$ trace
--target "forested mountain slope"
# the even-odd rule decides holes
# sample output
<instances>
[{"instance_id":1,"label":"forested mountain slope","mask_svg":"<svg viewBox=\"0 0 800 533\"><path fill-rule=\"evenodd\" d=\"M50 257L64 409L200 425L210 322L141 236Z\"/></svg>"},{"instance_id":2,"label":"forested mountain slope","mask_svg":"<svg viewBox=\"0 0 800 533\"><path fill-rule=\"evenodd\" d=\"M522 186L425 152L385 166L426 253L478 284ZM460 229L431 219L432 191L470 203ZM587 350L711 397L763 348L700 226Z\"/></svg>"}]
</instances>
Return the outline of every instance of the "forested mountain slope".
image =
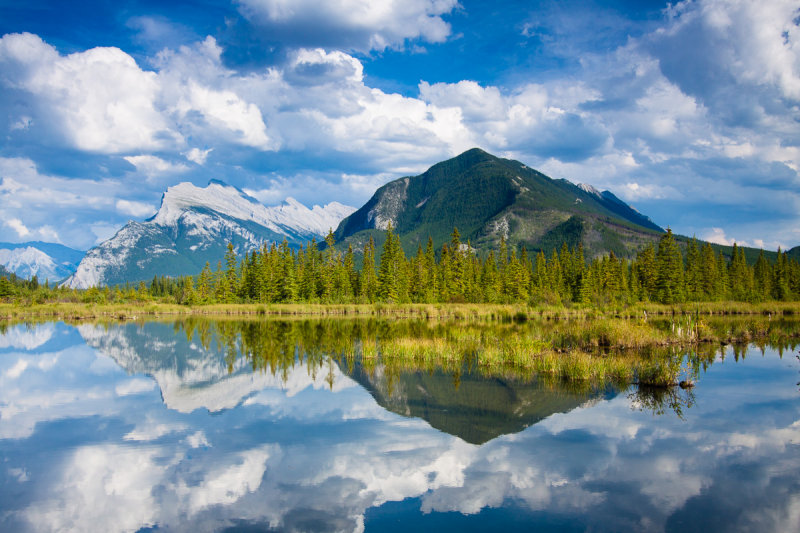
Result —
<instances>
[{"instance_id":1,"label":"forested mountain slope","mask_svg":"<svg viewBox=\"0 0 800 533\"><path fill-rule=\"evenodd\" d=\"M337 241L345 241L359 251L371 234L380 243L382 232L390 223L401 237L407 252L412 252L430 236L437 248L449 239L454 226L458 228L463 241L482 251L497 247L502 237L513 247L522 245L532 252L557 250L565 241L570 247L582 243L589 258L613 251L619 256L630 257L647 242L656 242L663 229L607 191L601 192L587 185L576 185L566 180L555 180L519 162L496 157L476 148L433 166L422 175L400 178L381 187L365 205L341 222L336 233Z\"/></svg>"}]
</instances>

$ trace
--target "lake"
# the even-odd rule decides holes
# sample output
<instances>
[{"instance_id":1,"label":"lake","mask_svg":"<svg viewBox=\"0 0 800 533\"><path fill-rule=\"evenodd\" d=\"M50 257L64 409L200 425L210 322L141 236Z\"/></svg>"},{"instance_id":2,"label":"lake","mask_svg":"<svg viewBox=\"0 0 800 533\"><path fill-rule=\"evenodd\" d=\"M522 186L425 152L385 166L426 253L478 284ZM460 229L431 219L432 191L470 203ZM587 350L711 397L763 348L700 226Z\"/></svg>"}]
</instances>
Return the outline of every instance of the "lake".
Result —
<instances>
[{"instance_id":1,"label":"lake","mask_svg":"<svg viewBox=\"0 0 800 533\"><path fill-rule=\"evenodd\" d=\"M328 320L217 321L195 319L171 322L15 324L0 327L0 531L428 531L545 530L574 531L800 531L800 364L797 344L707 346L693 388L649 389L623 383L575 381L483 371L472 361L438 365L388 365L366 355L401 327L406 335L430 335L426 323Z\"/></svg>"}]
</instances>

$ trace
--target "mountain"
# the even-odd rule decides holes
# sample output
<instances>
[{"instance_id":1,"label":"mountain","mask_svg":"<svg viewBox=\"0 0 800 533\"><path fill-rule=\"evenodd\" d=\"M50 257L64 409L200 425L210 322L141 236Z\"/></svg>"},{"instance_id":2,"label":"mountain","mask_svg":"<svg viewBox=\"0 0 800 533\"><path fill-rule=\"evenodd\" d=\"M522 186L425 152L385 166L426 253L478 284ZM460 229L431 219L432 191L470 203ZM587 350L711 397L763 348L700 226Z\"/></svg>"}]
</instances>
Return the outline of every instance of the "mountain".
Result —
<instances>
[{"instance_id":1,"label":"mountain","mask_svg":"<svg viewBox=\"0 0 800 533\"><path fill-rule=\"evenodd\" d=\"M35 241L23 243L0 243L0 263L7 271L15 274L21 278L30 279L35 275L40 282L47 280L54 281L60 281L74 273L85 253L59 244Z\"/></svg>"},{"instance_id":2,"label":"mountain","mask_svg":"<svg viewBox=\"0 0 800 533\"><path fill-rule=\"evenodd\" d=\"M431 372L426 371L404 372L390 377L379 368L369 372L357 364L350 370L342 369L353 379L369 391L379 405L402 416L423 418L433 427L470 443L480 445L501 435L516 433L556 413L564 413L581 406L616 396L619 391L613 388L580 390L537 381L525 382L500 378L490 379L471 373L460 374L458 385L454 391L452 374L439 370Z\"/></svg>"},{"instance_id":3,"label":"mountain","mask_svg":"<svg viewBox=\"0 0 800 533\"><path fill-rule=\"evenodd\" d=\"M354 208L333 202L323 207L314 206L311 210L290 197L282 205L267 207L237 188L213 179L204 189L189 183L181 183L168 189L163 195L160 208L153 217L143 222L131 221L111 238L87 252L74 274L64 284L69 287L78 288L150 280L156 275L176 276L198 273L207 261L214 265L223 258L228 242L232 242L239 255L269 242L281 242L285 237L291 246L298 247L314 238L320 240L344 218L353 212Z\"/></svg>"},{"instance_id":4,"label":"mountain","mask_svg":"<svg viewBox=\"0 0 800 533\"><path fill-rule=\"evenodd\" d=\"M380 244L383 232L390 222L401 238L407 253L413 253L419 244L425 246L429 235L437 248L449 240L454 227L458 228L462 241L470 240L472 246L479 249L496 248L502 235L512 245L524 244L529 250L550 250L561 246L564 241L573 247L582 242L588 257L613 251L620 256L630 256L645 243L657 240L664 230L608 191L601 192L588 185L576 185L566 180L555 180L519 162L496 157L476 148L449 160L437 164L421 175L401 178L382 186L364 206L342 221L336 232L337 242L344 241L360 251L371 234Z\"/></svg>"},{"instance_id":5,"label":"mountain","mask_svg":"<svg viewBox=\"0 0 800 533\"><path fill-rule=\"evenodd\" d=\"M793 258L796 260L800 261L800 245L795 247L788 250L787 255L789 258Z\"/></svg>"}]
</instances>

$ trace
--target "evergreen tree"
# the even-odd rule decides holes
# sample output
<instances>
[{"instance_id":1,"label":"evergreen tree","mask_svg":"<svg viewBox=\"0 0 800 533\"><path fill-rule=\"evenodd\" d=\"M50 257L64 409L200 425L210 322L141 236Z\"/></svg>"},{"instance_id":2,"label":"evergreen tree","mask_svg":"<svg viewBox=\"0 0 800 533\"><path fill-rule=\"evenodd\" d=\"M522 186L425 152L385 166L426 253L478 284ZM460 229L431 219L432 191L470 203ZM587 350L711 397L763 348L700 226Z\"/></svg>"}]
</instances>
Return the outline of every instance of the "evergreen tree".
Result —
<instances>
[{"instance_id":1,"label":"evergreen tree","mask_svg":"<svg viewBox=\"0 0 800 533\"><path fill-rule=\"evenodd\" d=\"M235 251L232 242L228 242L227 249L224 260L226 267L224 284L221 285L221 293L220 301L230 303L235 300L235 296L238 291L237 275L236 271L237 259Z\"/></svg>"},{"instance_id":2,"label":"evergreen tree","mask_svg":"<svg viewBox=\"0 0 800 533\"><path fill-rule=\"evenodd\" d=\"M685 276L686 296L689 301L697 301L702 299L703 290L702 283L702 265L700 251L696 238L693 237L689 242L687 249L686 265Z\"/></svg>"},{"instance_id":3,"label":"evergreen tree","mask_svg":"<svg viewBox=\"0 0 800 533\"><path fill-rule=\"evenodd\" d=\"M343 273L344 277L343 282L343 296L347 302L353 302L358 291L358 276L355 270L355 264L354 253L352 245L348 245L348 249L344 256L343 265Z\"/></svg>"},{"instance_id":4,"label":"evergreen tree","mask_svg":"<svg viewBox=\"0 0 800 533\"><path fill-rule=\"evenodd\" d=\"M188 305L195 305L197 302L197 297L193 285L193 278L189 276L185 278L182 300L181 303Z\"/></svg>"},{"instance_id":5,"label":"evergreen tree","mask_svg":"<svg viewBox=\"0 0 800 533\"><path fill-rule=\"evenodd\" d=\"M367 302L372 303L376 300L377 292L377 280L375 268L375 245L374 240L371 235L368 242L365 246L363 256L364 256L360 281L360 296Z\"/></svg>"},{"instance_id":6,"label":"evergreen tree","mask_svg":"<svg viewBox=\"0 0 800 533\"><path fill-rule=\"evenodd\" d=\"M8 298L14 295L14 288L8 277L2 276L0 279L0 298Z\"/></svg>"},{"instance_id":7,"label":"evergreen tree","mask_svg":"<svg viewBox=\"0 0 800 533\"><path fill-rule=\"evenodd\" d=\"M198 296L199 303L207 303L209 299L210 295L211 271L209 262L206 262L198 278L198 286L197 290Z\"/></svg>"},{"instance_id":8,"label":"evergreen tree","mask_svg":"<svg viewBox=\"0 0 800 533\"><path fill-rule=\"evenodd\" d=\"M378 297L383 301L394 303L405 301L407 290L407 280L405 274L405 257L398 237L394 233L392 225L390 222L385 233L385 240L381 255L378 277Z\"/></svg>"},{"instance_id":9,"label":"evergreen tree","mask_svg":"<svg viewBox=\"0 0 800 533\"><path fill-rule=\"evenodd\" d=\"M512 248L509 260L505 270L505 293L511 301L527 301L529 296L527 289L526 277L522 266L516 254L516 249Z\"/></svg>"},{"instance_id":10,"label":"evergreen tree","mask_svg":"<svg viewBox=\"0 0 800 533\"><path fill-rule=\"evenodd\" d=\"M542 295L550 288L549 281L547 261L543 252L540 250L537 254L534 265L533 280L534 291Z\"/></svg>"},{"instance_id":11,"label":"evergreen tree","mask_svg":"<svg viewBox=\"0 0 800 533\"><path fill-rule=\"evenodd\" d=\"M778 248L776 261L774 270L773 289L773 296L776 300L785 301L789 299L791 293L789 281L790 277L789 265L786 254Z\"/></svg>"},{"instance_id":12,"label":"evergreen tree","mask_svg":"<svg viewBox=\"0 0 800 533\"><path fill-rule=\"evenodd\" d=\"M637 255L634 265L641 288L641 294L637 295L638 299L648 301L655 300L657 295L658 271L656 265L656 254L652 243L648 243Z\"/></svg>"},{"instance_id":13,"label":"evergreen tree","mask_svg":"<svg viewBox=\"0 0 800 533\"><path fill-rule=\"evenodd\" d=\"M424 262L424 254L421 244L418 246L417 253L410 263L409 286L409 297L412 302L418 302L423 301L424 288L425 284Z\"/></svg>"},{"instance_id":14,"label":"evergreen tree","mask_svg":"<svg viewBox=\"0 0 800 533\"><path fill-rule=\"evenodd\" d=\"M494 251L490 250L489 254L483 264L481 274L481 282L483 301L490 303L494 303L498 301L499 296L498 283L498 274L495 260Z\"/></svg>"},{"instance_id":15,"label":"evergreen tree","mask_svg":"<svg viewBox=\"0 0 800 533\"><path fill-rule=\"evenodd\" d=\"M316 241L313 237L305 250L301 248L298 254L299 286L299 293L300 298L306 301L317 301L321 293L321 272L319 251L317 247Z\"/></svg>"},{"instance_id":16,"label":"evergreen tree","mask_svg":"<svg viewBox=\"0 0 800 533\"><path fill-rule=\"evenodd\" d=\"M454 228L451 235L450 250L450 261L449 278L447 281L447 291L451 298L455 296L463 296L465 292L464 279L464 272L465 254L462 248L462 244L460 241L460 235L457 228Z\"/></svg>"},{"instance_id":17,"label":"evergreen tree","mask_svg":"<svg viewBox=\"0 0 800 533\"><path fill-rule=\"evenodd\" d=\"M285 282L282 275L282 269L280 263L280 256L276 244L272 242L268 250L264 247L261 257L261 262L259 266L260 276L259 301L267 303L277 302L279 298L280 288Z\"/></svg>"},{"instance_id":18,"label":"evergreen tree","mask_svg":"<svg viewBox=\"0 0 800 533\"><path fill-rule=\"evenodd\" d=\"M586 269L586 265L583 246L582 243L579 243L576 252L573 254L572 269L573 274L571 282L572 294L572 299L576 301L580 300L580 294L583 283L582 284L582 279L585 274Z\"/></svg>"},{"instance_id":19,"label":"evergreen tree","mask_svg":"<svg viewBox=\"0 0 800 533\"><path fill-rule=\"evenodd\" d=\"M424 269L426 273L427 282L424 289L424 297L423 301L428 302L434 302L439 289L437 281L435 254L433 240L429 235L425 251L425 260Z\"/></svg>"},{"instance_id":20,"label":"evergreen tree","mask_svg":"<svg viewBox=\"0 0 800 533\"><path fill-rule=\"evenodd\" d=\"M335 240L332 229L325 238L326 246L324 264L320 274L320 291L323 301L329 302L337 297L337 292L336 288L337 282L337 267L339 266L339 258L334 248ZM341 278L337 283L341 284Z\"/></svg>"},{"instance_id":21,"label":"evergreen tree","mask_svg":"<svg viewBox=\"0 0 800 533\"><path fill-rule=\"evenodd\" d=\"M592 303L598 292L601 277L600 270L600 262L596 259L594 259L584 273L582 280L580 292L580 302L586 304Z\"/></svg>"},{"instance_id":22,"label":"evergreen tree","mask_svg":"<svg viewBox=\"0 0 800 533\"><path fill-rule=\"evenodd\" d=\"M702 300L712 300L720 298L718 267L715 252L708 242L702 248L701 256L700 279L699 283L701 289L698 298Z\"/></svg>"},{"instance_id":23,"label":"evergreen tree","mask_svg":"<svg viewBox=\"0 0 800 533\"><path fill-rule=\"evenodd\" d=\"M730 294L730 288L727 261L722 252L717 253L716 267L716 271L718 275L716 279L715 288L715 293L719 299L723 300L729 298Z\"/></svg>"},{"instance_id":24,"label":"evergreen tree","mask_svg":"<svg viewBox=\"0 0 800 533\"><path fill-rule=\"evenodd\" d=\"M437 269L437 275L439 291L438 292L438 301L449 302L452 296L451 290L453 285L452 280L452 261L450 247L446 244L443 244L440 256L440 260Z\"/></svg>"},{"instance_id":25,"label":"evergreen tree","mask_svg":"<svg viewBox=\"0 0 800 533\"><path fill-rule=\"evenodd\" d=\"M295 253L289 246L287 239L285 237L279 248L279 256L278 261L280 265L279 269L281 284L276 280L279 284L277 294L278 301L283 302L288 302L295 301L299 296L298 273L298 260Z\"/></svg>"},{"instance_id":26,"label":"evergreen tree","mask_svg":"<svg viewBox=\"0 0 800 533\"><path fill-rule=\"evenodd\" d=\"M656 288L657 298L660 303L673 303L682 301L682 293L684 272L683 267L683 259L679 248L669 227L667 233L660 239L656 259L656 271L657 275Z\"/></svg>"},{"instance_id":27,"label":"evergreen tree","mask_svg":"<svg viewBox=\"0 0 800 533\"><path fill-rule=\"evenodd\" d=\"M743 250L734 243L732 254L732 259L729 268L729 281L731 289L731 295L734 300L741 301L751 301L753 292L753 274L746 262Z\"/></svg>"},{"instance_id":28,"label":"evergreen tree","mask_svg":"<svg viewBox=\"0 0 800 533\"><path fill-rule=\"evenodd\" d=\"M755 292L757 300L762 301L766 301L771 298L772 288L772 269L764 254L764 250L762 249L754 267L754 272Z\"/></svg>"},{"instance_id":29,"label":"evergreen tree","mask_svg":"<svg viewBox=\"0 0 800 533\"><path fill-rule=\"evenodd\" d=\"M533 270L532 263L528 255L526 247L522 245L521 249L519 262L521 271L520 274L521 277L520 282L523 287L522 291L525 300L529 299L532 292L533 284L532 280L533 276Z\"/></svg>"},{"instance_id":30,"label":"evergreen tree","mask_svg":"<svg viewBox=\"0 0 800 533\"><path fill-rule=\"evenodd\" d=\"M786 264L786 298L797 300L800 296L800 263L796 260L787 258L784 251L784 261Z\"/></svg>"}]
</instances>

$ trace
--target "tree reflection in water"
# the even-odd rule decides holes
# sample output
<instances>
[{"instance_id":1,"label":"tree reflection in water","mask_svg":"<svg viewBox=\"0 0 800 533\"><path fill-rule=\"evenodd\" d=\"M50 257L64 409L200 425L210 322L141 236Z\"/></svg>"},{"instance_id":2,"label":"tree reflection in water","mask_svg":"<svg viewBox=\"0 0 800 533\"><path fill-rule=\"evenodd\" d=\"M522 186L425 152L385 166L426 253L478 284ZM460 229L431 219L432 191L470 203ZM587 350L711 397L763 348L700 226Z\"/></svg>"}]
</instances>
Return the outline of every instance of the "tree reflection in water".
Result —
<instances>
[{"instance_id":1,"label":"tree reflection in water","mask_svg":"<svg viewBox=\"0 0 800 533\"><path fill-rule=\"evenodd\" d=\"M648 347L633 351L599 349L592 357L602 363L605 359L617 357L624 361L635 361L639 370L627 379L608 374L566 375L533 371L513 363L487 365L482 363L478 340L493 339L502 344L515 335L543 332L551 336L553 325L507 324L468 324L466 334L464 324L421 320L333 319L257 320L213 320L191 317L174 323L175 331L184 330L188 342L198 341L207 350L213 343L224 356L230 373L243 357L254 370L286 378L295 365L302 363L314 379L320 371L332 389L335 366L369 390L382 406L398 413L432 419L457 418L456 413L473 411L477 406L454 408L461 398L475 395L498 400L519 410L518 401L530 406L532 399L522 400L533 389L571 400L551 411L543 410L531 415L520 428L554 412L561 412L596 397L615 394L631 386L628 395L632 408L660 415L673 411L681 420L697 400L692 386L717 357L724 357L724 346L712 343L698 344L689 349L674 346ZM502 391L477 391L475 383L502 383ZM477 442L500 434L490 429L485 435L480 432L468 440ZM475 427L474 413L459 423L459 427ZM653 379L669 382L669 386L652 386ZM736 344L733 355L738 359L744 349ZM691 386L685 388L675 386L680 380ZM780 343L779 350L791 347L789 343ZM651 376L666 373L667 378ZM557 357L569 357L565 351ZM645 379L645 370L652 375Z\"/></svg>"}]
</instances>

